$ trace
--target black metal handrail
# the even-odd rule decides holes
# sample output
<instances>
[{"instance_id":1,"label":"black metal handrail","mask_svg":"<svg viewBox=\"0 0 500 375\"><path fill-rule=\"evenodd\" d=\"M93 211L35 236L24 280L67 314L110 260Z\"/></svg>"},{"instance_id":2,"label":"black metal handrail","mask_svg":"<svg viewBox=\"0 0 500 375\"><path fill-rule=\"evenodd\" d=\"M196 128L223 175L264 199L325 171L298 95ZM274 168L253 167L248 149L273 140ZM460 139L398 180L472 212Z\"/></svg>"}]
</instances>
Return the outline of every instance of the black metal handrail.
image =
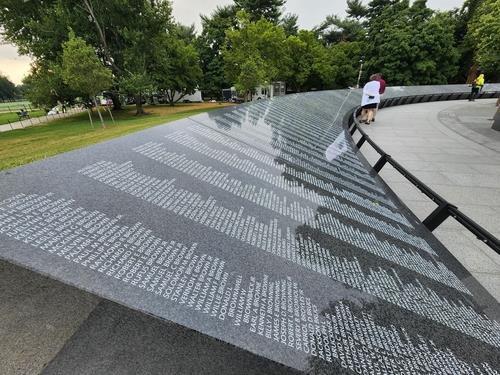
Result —
<instances>
[{"instance_id":1,"label":"black metal handrail","mask_svg":"<svg viewBox=\"0 0 500 375\"><path fill-rule=\"evenodd\" d=\"M372 168L378 174L387 163L391 165L418 189L439 206L422 222L431 232L440 226L448 217L452 217L484 243L497 253L500 254L500 240L488 231L458 209L458 207L450 203L424 183L395 160L371 139L362 129L357 118L360 112L361 108L356 108L353 112L348 121L348 126L351 136L358 130L361 136L356 145L359 150L366 141L381 156ZM385 102L385 106L415 103L413 99L417 98L418 102L427 101L432 99L424 96L417 97L404 97L405 101L398 98L390 99L390 103ZM455 94L457 99L462 99L468 93ZM492 96L488 95L482 97L498 97L498 92ZM449 96L443 100L451 100Z\"/></svg>"}]
</instances>

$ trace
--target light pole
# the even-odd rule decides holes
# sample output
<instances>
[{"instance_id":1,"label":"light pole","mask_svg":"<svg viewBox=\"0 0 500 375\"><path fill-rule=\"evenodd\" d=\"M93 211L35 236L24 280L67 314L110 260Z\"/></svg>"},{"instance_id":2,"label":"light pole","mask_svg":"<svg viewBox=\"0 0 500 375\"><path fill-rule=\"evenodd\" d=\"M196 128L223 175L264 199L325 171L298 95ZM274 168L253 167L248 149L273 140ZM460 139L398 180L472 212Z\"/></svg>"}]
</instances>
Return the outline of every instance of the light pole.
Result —
<instances>
[{"instance_id":1,"label":"light pole","mask_svg":"<svg viewBox=\"0 0 500 375\"><path fill-rule=\"evenodd\" d=\"M363 67L364 61L363 59L360 59L360 66L357 82L356 88L360 89L360 84L361 76L363 71Z\"/></svg>"}]
</instances>

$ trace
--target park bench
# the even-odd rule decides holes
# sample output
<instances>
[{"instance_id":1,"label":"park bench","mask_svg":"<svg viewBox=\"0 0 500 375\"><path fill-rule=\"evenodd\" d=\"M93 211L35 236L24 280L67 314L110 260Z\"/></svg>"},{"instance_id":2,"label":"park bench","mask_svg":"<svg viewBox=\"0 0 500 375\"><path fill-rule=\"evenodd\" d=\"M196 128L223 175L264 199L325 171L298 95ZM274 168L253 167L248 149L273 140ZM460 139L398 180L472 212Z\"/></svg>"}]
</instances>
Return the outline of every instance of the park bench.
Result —
<instances>
[{"instance_id":1,"label":"park bench","mask_svg":"<svg viewBox=\"0 0 500 375\"><path fill-rule=\"evenodd\" d=\"M30 117L28 111L22 110L23 111L16 112L17 116L18 116L18 120L20 121L24 119L29 119Z\"/></svg>"}]
</instances>

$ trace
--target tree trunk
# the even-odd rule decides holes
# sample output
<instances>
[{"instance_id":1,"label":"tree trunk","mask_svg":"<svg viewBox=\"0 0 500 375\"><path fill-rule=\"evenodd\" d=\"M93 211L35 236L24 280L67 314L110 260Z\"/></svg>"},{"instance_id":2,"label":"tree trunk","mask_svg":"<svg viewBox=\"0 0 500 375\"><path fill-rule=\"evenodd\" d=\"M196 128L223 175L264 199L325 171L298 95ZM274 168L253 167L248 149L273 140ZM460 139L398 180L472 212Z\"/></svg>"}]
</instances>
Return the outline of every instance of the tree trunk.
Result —
<instances>
[{"instance_id":1,"label":"tree trunk","mask_svg":"<svg viewBox=\"0 0 500 375\"><path fill-rule=\"evenodd\" d=\"M103 128L106 128L102 115L99 109L99 107L96 100L94 98L94 101L98 115L100 119L101 124Z\"/></svg>"},{"instance_id":2,"label":"tree trunk","mask_svg":"<svg viewBox=\"0 0 500 375\"><path fill-rule=\"evenodd\" d=\"M174 100L175 96L175 91L173 95L172 94L172 99L171 106L173 106L177 103L181 101L187 94L188 93L181 93L179 94L179 98L176 100Z\"/></svg>"},{"instance_id":3,"label":"tree trunk","mask_svg":"<svg viewBox=\"0 0 500 375\"><path fill-rule=\"evenodd\" d=\"M109 106L105 107L107 108L113 123L113 125L116 125L115 121L110 108Z\"/></svg>"},{"instance_id":4,"label":"tree trunk","mask_svg":"<svg viewBox=\"0 0 500 375\"><path fill-rule=\"evenodd\" d=\"M167 99L169 103L169 105L173 107L175 104L174 100L175 94L176 93L173 93L170 89L170 93L167 92Z\"/></svg>"},{"instance_id":5,"label":"tree trunk","mask_svg":"<svg viewBox=\"0 0 500 375\"><path fill-rule=\"evenodd\" d=\"M92 128L94 128L92 117L91 112L91 108L89 108L87 109L89 117L89 118L91 125Z\"/></svg>"},{"instance_id":6,"label":"tree trunk","mask_svg":"<svg viewBox=\"0 0 500 375\"><path fill-rule=\"evenodd\" d=\"M122 106L120 99L120 98L117 92L109 92L110 96L113 102L113 110L118 111L116 110L121 110L123 109Z\"/></svg>"},{"instance_id":7,"label":"tree trunk","mask_svg":"<svg viewBox=\"0 0 500 375\"><path fill-rule=\"evenodd\" d=\"M92 22L95 24L97 31L103 50L108 62L113 67L115 71L120 72L122 71L114 62L113 58L112 58L108 47L104 30L99 23L96 17L92 3L88 0L83 0L84 6L85 4L86 9L90 16Z\"/></svg>"},{"instance_id":8,"label":"tree trunk","mask_svg":"<svg viewBox=\"0 0 500 375\"><path fill-rule=\"evenodd\" d=\"M468 72L466 84L472 84L476 78L477 76L478 65L475 61L472 66L470 68Z\"/></svg>"},{"instance_id":9,"label":"tree trunk","mask_svg":"<svg viewBox=\"0 0 500 375\"><path fill-rule=\"evenodd\" d=\"M136 116L139 115L143 115L145 114L142 103L142 95L141 93L135 96L136 106Z\"/></svg>"}]
</instances>

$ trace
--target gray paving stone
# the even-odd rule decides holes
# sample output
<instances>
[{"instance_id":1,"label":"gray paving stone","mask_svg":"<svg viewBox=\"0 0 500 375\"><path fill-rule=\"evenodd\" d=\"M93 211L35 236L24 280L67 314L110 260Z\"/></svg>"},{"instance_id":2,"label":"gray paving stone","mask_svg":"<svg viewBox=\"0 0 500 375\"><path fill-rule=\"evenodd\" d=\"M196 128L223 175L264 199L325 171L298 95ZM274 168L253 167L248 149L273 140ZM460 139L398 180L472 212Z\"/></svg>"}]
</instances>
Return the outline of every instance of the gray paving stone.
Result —
<instances>
[{"instance_id":1,"label":"gray paving stone","mask_svg":"<svg viewBox=\"0 0 500 375\"><path fill-rule=\"evenodd\" d=\"M500 184L500 170L498 175L478 174L464 174L452 173L444 171L440 173L445 176L450 181L460 186L465 186L474 187L476 186L481 187L492 188L496 189Z\"/></svg>"},{"instance_id":2,"label":"gray paving stone","mask_svg":"<svg viewBox=\"0 0 500 375\"><path fill-rule=\"evenodd\" d=\"M425 161L406 161L407 154L403 146L395 147L392 156L437 192L453 203L479 224L494 234L500 235L499 215L500 211L500 154L485 146L484 134L477 131L478 127L485 127L488 108L494 109L495 100L486 100L474 103L462 102L445 102L406 106L385 109L379 112L376 125L369 129L371 138L383 148L401 144L411 151L421 148L422 153L418 156ZM497 277L484 276L500 274L500 256L478 240L454 220L449 218L434 233L455 256L470 270L480 274L489 292L493 291L497 299L500 288ZM404 187L402 182L388 173L387 183L420 219L424 219L436 206L432 203L423 201L414 190ZM488 142L500 143L497 136L488 137ZM391 134L390 142L384 138L385 134ZM412 120L400 122L400 118L408 118ZM420 135L415 130L415 126L422 131ZM443 117L447 119L446 124L442 123Z\"/></svg>"},{"instance_id":3,"label":"gray paving stone","mask_svg":"<svg viewBox=\"0 0 500 375\"><path fill-rule=\"evenodd\" d=\"M299 374L299 372L260 357L197 332L167 321L162 321L110 302L101 302L58 355L44 370L41 375L148 375L152 374L171 375L188 375L195 374L218 375L248 375L267 374L272 375Z\"/></svg>"},{"instance_id":4,"label":"gray paving stone","mask_svg":"<svg viewBox=\"0 0 500 375\"><path fill-rule=\"evenodd\" d=\"M17 266L1 261L0 262L0 375L38 375L43 368L59 351L99 302L98 298L75 288L63 284Z\"/></svg>"},{"instance_id":5,"label":"gray paving stone","mask_svg":"<svg viewBox=\"0 0 500 375\"><path fill-rule=\"evenodd\" d=\"M456 230L451 230L448 228L444 228L441 230L436 230L434 234L453 254L466 268L472 272L480 272L500 275L500 268L498 264L494 262L491 258L484 253L478 245L478 241L470 238L463 232Z\"/></svg>"},{"instance_id":6,"label":"gray paving stone","mask_svg":"<svg viewBox=\"0 0 500 375\"><path fill-rule=\"evenodd\" d=\"M474 272L473 275L497 300L500 300L500 275L494 274L482 273Z\"/></svg>"}]
</instances>

